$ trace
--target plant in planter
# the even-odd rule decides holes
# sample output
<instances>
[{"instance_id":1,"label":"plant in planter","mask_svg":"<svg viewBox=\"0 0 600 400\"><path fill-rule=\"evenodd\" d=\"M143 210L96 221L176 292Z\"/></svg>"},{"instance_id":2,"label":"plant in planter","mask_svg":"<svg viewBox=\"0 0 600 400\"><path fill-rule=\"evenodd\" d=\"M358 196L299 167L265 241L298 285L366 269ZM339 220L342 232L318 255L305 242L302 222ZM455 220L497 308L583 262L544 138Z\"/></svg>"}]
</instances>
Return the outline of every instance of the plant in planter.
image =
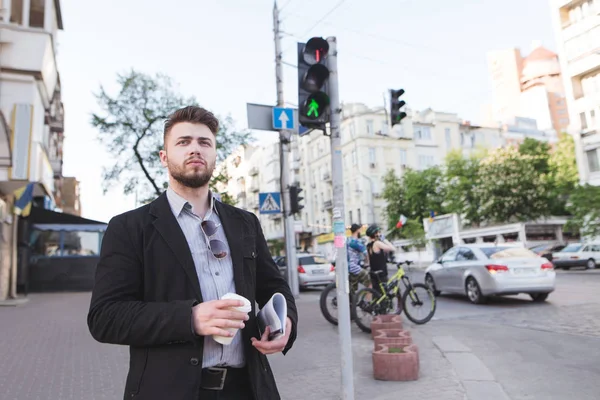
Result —
<instances>
[{"instance_id":1,"label":"plant in planter","mask_svg":"<svg viewBox=\"0 0 600 400\"><path fill-rule=\"evenodd\" d=\"M376 346L382 344L390 346L406 346L412 344L412 338L410 332L402 329L379 329L374 335L374 345Z\"/></svg>"},{"instance_id":2,"label":"plant in planter","mask_svg":"<svg viewBox=\"0 0 600 400\"><path fill-rule=\"evenodd\" d=\"M408 381L417 380L419 376L419 369L418 348L414 343L406 346L394 345L390 346L384 344L377 345L372 354L374 378L378 380L395 381Z\"/></svg>"},{"instance_id":3,"label":"plant in planter","mask_svg":"<svg viewBox=\"0 0 600 400\"><path fill-rule=\"evenodd\" d=\"M387 314L385 315L379 315L374 317L371 324L371 333L373 338L376 336L378 331L384 329L394 329L403 330L402 318L398 315L392 314Z\"/></svg>"}]
</instances>

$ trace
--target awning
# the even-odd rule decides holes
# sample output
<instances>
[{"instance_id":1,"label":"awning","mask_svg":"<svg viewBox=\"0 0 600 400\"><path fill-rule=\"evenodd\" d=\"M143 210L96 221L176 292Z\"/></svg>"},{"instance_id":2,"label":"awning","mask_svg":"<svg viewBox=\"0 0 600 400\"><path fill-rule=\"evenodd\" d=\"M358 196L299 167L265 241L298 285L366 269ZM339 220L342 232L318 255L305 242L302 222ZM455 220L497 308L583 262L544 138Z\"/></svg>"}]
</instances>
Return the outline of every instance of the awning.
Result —
<instances>
[{"instance_id":1,"label":"awning","mask_svg":"<svg viewBox=\"0 0 600 400\"><path fill-rule=\"evenodd\" d=\"M37 207L32 207L29 219L33 225L62 225L67 226L78 225L81 227L71 230L82 230L81 225L96 226L106 226L108 225L102 222L84 218L71 214L53 211Z\"/></svg>"},{"instance_id":2,"label":"awning","mask_svg":"<svg viewBox=\"0 0 600 400\"><path fill-rule=\"evenodd\" d=\"M98 232L105 232L107 225L103 224L98 225L76 224L34 224L33 227L35 229L45 231L75 231Z\"/></svg>"}]
</instances>

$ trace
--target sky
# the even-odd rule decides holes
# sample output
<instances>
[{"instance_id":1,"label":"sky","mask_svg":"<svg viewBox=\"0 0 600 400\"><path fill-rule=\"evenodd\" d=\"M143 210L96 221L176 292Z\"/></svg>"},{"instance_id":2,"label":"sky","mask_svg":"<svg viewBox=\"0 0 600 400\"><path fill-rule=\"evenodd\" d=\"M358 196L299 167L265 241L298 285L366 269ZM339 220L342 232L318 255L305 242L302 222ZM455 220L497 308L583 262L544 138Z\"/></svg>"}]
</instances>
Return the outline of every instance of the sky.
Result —
<instances>
[{"instance_id":1,"label":"sky","mask_svg":"<svg viewBox=\"0 0 600 400\"><path fill-rule=\"evenodd\" d=\"M124 196L118 185L104 195L101 188L102 167L110 165L112 158L97 141L97 133L90 123L90 114L98 109L94 95L102 85L111 93L115 93L117 74L133 69L150 74L161 72L173 78L182 94L196 97L201 105L222 116L231 115L240 129L247 128L246 103L274 105L276 101L273 32L273 0L169 0L104 0L100 2L61 0L64 29L59 35L57 56L65 110L64 176L76 176L81 183L82 216L107 223L112 216L135 208L135 196ZM486 58L487 51L517 47L527 55L535 39L551 50L556 50L548 0L369 0L280 0L283 58L286 63L296 65L296 43L314 36L337 36L340 95L342 102L360 102L372 107L384 106L384 97L389 89L405 88L404 99L412 110L421 110L430 107L434 110L457 113L461 118L477 123L483 107L491 102L491 87ZM297 69L284 64L284 99L291 107L297 104ZM254 131L257 145L276 141L276 132Z\"/></svg>"}]
</instances>

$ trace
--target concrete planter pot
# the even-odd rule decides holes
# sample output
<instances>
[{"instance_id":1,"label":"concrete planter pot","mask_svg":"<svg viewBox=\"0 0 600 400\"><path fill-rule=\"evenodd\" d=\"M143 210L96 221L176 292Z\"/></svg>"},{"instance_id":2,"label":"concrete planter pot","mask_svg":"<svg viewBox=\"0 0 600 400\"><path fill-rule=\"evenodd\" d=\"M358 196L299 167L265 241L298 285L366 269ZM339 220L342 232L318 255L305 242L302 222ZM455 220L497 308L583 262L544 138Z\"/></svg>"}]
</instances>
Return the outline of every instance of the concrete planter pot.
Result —
<instances>
[{"instance_id":1,"label":"concrete planter pot","mask_svg":"<svg viewBox=\"0 0 600 400\"><path fill-rule=\"evenodd\" d=\"M408 331L400 329L381 329L374 335L374 344L376 348L378 344L379 345L387 345L390 347L402 347L407 346L413 344L411 335Z\"/></svg>"},{"instance_id":2,"label":"concrete planter pot","mask_svg":"<svg viewBox=\"0 0 600 400\"><path fill-rule=\"evenodd\" d=\"M419 375L419 366L418 349L415 343L404 347L400 346L377 345L372 354L373 366L373 372L375 380L394 381L413 381L418 379Z\"/></svg>"},{"instance_id":3,"label":"concrete planter pot","mask_svg":"<svg viewBox=\"0 0 600 400\"><path fill-rule=\"evenodd\" d=\"M392 314L387 315L379 315L374 317L371 324L371 333L373 338L377 335L378 331L384 329L392 329L403 330L402 318L398 315Z\"/></svg>"}]
</instances>

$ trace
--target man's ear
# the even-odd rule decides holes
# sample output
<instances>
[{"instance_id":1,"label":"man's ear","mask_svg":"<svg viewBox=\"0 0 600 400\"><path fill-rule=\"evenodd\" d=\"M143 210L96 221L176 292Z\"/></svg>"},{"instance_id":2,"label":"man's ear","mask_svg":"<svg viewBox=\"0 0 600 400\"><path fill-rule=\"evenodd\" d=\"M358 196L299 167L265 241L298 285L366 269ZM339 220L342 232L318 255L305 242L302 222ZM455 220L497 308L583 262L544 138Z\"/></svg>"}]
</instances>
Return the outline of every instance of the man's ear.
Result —
<instances>
[{"instance_id":1,"label":"man's ear","mask_svg":"<svg viewBox=\"0 0 600 400\"><path fill-rule=\"evenodd\" d=\"M167 162L168 158L167 155L166 150L162 149L159 151L159 155L161 163L164 166L162 167L166 167L168 166Z\"/></svg>"}]
</instances>

